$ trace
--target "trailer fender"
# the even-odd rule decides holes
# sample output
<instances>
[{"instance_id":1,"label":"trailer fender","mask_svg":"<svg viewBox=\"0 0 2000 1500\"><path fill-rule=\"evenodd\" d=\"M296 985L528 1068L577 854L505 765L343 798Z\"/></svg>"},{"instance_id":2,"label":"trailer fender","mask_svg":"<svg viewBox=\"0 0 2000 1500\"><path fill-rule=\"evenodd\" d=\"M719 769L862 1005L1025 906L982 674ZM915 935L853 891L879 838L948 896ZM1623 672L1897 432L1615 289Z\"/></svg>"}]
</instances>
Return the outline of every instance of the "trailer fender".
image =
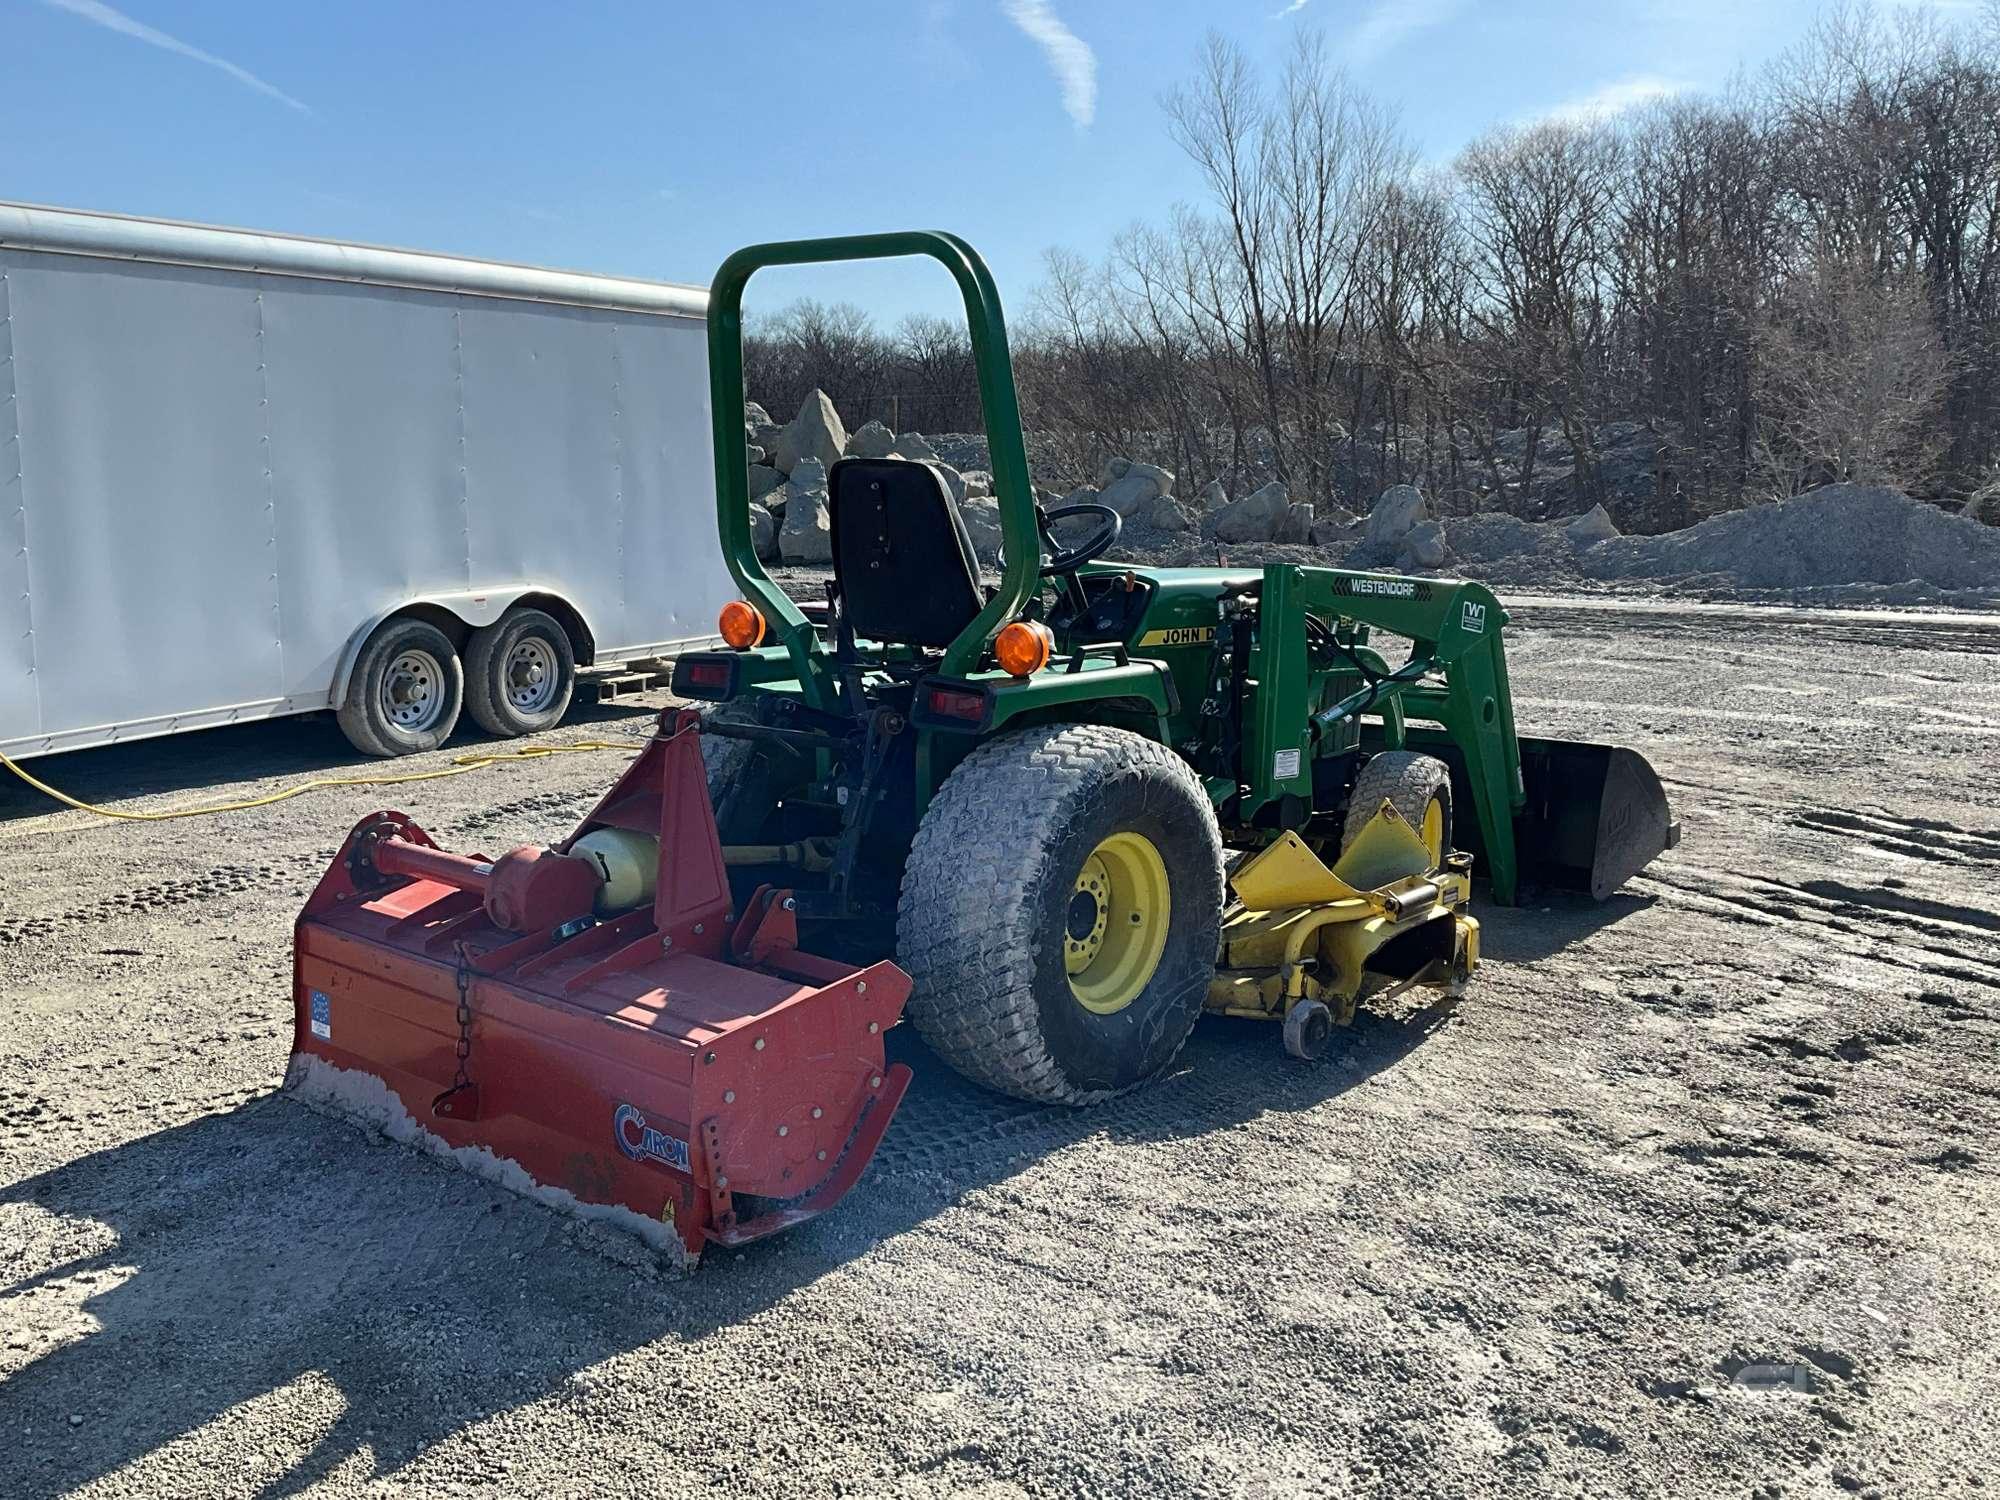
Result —
<instances>
[{"instance_id":1,"label":"trailer fender","mask_svg":"<svg viewBox=\"0 0 2000 1500\"><path fill-rule=\"evenodd\" d=\"M410 597L369 617L349 636L339 656L330 692L330 703L337 708L345 701L354 668L366 643L386 621L410 613L422 618L443 614L467 632L495 623L516 604L527 601L552 613L572 634L577 664L588 665L595 653L595 631L585 614L560 592L538 585L516 585Z\"/></svg>"}]
</instances>

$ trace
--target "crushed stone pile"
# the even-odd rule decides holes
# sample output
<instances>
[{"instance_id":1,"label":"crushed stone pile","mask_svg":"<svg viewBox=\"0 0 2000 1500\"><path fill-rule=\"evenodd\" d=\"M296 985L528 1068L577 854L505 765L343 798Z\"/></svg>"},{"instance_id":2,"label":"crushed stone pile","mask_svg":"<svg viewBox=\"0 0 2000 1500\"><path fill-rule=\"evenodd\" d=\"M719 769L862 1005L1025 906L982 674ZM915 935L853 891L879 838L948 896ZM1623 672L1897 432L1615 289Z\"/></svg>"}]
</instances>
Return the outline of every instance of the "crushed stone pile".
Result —
<instances>
[{"instance_id":1,"label":"crushed stone pile","mask_svg":"<svg viewBox=\"0 0 2000 1500\"><path fill-rule=\"evenodd\" d=\"M1990 607L2000 603L2000 531L1884 487L1845 483L1715 517L1675 533L1590 540L1566 521L1536 522L1497 512L1442 520L1447 557L1438 567L1401 569L1477 579L1501 588L1660 594L1825 605ZM1156 534L1130 525L1112 557L1163 565L1215 564L1220 554L1233 566L1256 567L1275 561L1324 566L1381 566L1363 554L1352 534L1311 547L1260 543L1225 547L1210 536Z\"/></svg>"},{"instance_id":2,"label":"crushed stone pile","mask_svg":"<svg viewBox=\"0 0 2000 1500\"><path fill-rule=\"evenodd\" d=\"M1657 536L1612 538L1588 548L1578 557L1578 570L1586 577L1605 580L1707 580L1752 590L1816 589L1852 585L1914 585L1942 591L2000 591L2000 532L1881 487L1844 483L1822 487L1806 495L1722 515L1685 530Z\"/></svg>"}]
</instances>

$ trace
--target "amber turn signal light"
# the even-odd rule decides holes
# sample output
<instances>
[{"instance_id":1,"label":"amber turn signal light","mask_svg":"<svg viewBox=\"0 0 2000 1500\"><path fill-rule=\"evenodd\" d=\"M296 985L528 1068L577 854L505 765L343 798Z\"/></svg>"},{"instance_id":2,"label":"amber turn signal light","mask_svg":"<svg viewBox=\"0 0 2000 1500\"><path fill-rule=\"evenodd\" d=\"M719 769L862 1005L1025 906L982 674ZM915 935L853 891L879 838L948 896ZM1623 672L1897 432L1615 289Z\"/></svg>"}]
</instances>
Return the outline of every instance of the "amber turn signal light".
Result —
<instances>
[{"instance_id":1,"label":"amber turn signal light","mask_svg":"<svg viewBox=\"0 0 2000 1500\"><path fill-rule=\"evenodd\" d=\"M1037 622L1017 621L1006 625L995 638L993 649L998 665L1012 677L1027 677L1047 664L1052 654L1054 642L1052 633L1047 626Z\"/></svg>"},{"instance_id":2,"label":"amber turn signal light","mask_svg":"<svg viewBox=\"0 0 2000 1500\"><path fill-rule=\"evenodd\" d=\"M737 599L725 605L719 615L719 632L726 643L734 649L744 650L757 646L764 640L768 624L762 613L749 603Z\"/></svg>"}]
</instances>

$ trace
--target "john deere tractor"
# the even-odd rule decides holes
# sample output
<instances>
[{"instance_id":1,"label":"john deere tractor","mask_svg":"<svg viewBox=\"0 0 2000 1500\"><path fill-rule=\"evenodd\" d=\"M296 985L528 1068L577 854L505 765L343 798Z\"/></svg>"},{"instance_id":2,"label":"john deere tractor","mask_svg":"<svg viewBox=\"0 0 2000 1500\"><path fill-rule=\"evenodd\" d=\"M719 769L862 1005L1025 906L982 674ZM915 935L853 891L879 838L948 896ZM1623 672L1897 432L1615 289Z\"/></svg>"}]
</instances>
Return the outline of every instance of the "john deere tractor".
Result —
<instances>
[{"instance_id":1,"label":"john deere tractor","mask_svg":"<svg viewBox=\"0 0 2000 1500\"><path fill-rule=\"evenodd\" d=\"M1288 1051L1315 1057L1363 997L1419 984L1457 990L1478 960L1479 928L1468 907L1475 873L1496 902L1511 905L1526 882L1604 896L1678 837L1656 775L1629 749L1518 736L1503 653L1504 607L1480 584L1301 566L1152 568L1106 562L1121 516L1102 504L1041 508L1030 482L1000 301L981 257L954 235L913 232L753 246L727 259L712 286L709 332L720 541L741 593L719 623L730 649L684 655L673 674L677 694L713 704L701 730L711 796L738 911L761 886L792 890L802 947L867 959L893 956L914 981L906 1012L935 1051L977 1082L1026 1099L1085 1104L1134 1086L1168 1066L1204 1009L1281 1021ZM766 266L900 256L933 256L954 275L967 309L1003 535L998 581L984 579L944 475L923 461L843 458L828 474L833 567L821 597L794 599L770 577L753 548L742 413L741 295L752 273Z\"/></svg>"}]
</instances>

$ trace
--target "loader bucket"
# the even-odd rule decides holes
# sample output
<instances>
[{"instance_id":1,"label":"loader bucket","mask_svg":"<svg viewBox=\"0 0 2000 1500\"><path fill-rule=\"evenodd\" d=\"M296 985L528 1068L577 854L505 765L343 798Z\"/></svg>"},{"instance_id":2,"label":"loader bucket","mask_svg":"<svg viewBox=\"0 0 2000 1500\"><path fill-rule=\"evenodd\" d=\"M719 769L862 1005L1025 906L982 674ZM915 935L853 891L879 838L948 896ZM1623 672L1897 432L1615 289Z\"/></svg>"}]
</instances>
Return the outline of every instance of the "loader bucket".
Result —
<instances>
[{"instance_id":1,"label":"loader bucket","mask_svg":"<svg viewBox=\"0 0 2000 1500\"><path fill-rule=\"evenodd\" d=\"M1680 833L1655 770L1641 754L1626 748L1588 742L1524 737L1520 740L1522 776L1528 802L1514 820L1521 879L1550 887L1586 893L1601 901L1661 853L1678 845Z\"/></svg>"},{"instance_id":2,"label":"loader bucket","mask_svg":"<svg viewBox=\"0 0 2000 1500\"><path fill-rule=\"evenodd\" d=\"M325 1104L535 1198L614 1223L688 1263L709 1243L736 1245L807 1219L836 1203L865 1169L911 1078L907 1066L886 1066L882 1035L899 1019L910 981L892 962L858 968L800 951L789 893L764 887L735 911L706 789L694 713L667 711L656 736L572 837L552 850L518 849L496 860L445 853L402 813L377 813L354 828L297 921L295 945L295 1036L288 1085L310 1103ZM649 884L617 879L593 850L655 851L658 865ZM645 904L603 910L608 891Z\"/></svg>"}]
</instances>

